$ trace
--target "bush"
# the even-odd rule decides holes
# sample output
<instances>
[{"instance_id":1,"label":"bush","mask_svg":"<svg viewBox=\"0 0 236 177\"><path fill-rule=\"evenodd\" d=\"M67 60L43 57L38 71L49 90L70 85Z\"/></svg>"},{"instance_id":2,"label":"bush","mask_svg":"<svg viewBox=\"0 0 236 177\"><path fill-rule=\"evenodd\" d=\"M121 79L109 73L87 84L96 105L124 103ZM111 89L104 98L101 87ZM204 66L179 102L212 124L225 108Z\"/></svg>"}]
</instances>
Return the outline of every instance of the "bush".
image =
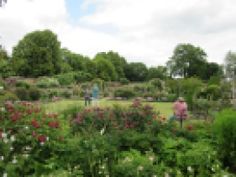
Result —
<instances>
[{"instance_id":1,"label":"bush","mask_svg":"<svg viewBox=\"0 0 236 177\"><path fill-rule=\"evenodd\" d=\"M77 83L80 82L82 82L91 81L93 78L92 74L85 72L77 72L75 75L75 79Z\"/></svg>"},{"instance_id":2,"label":"bush","mask_svg":"<svg viewBox=\"0 0 236 177\"><path fill-rule=\"evenodd\" d=\"M126 78L122 78L121 77L120 82L122 85L126 85L129 84L130 81Z\"/></svg>"},{"instance_id":3,"label":"bush","mask_svg":"<svg viewBox=\"0 0 236 177\"><path fill-rule=\"evenodd\" d=\"M117 89L116 91L115 89L114 96L116 97L120 97L129 99L134 97L135 96L135 92L133 90L129 89Z\"/></svg>"},{"instance_id":4,"label":"bush","mask_svg":"<svg viewBox=\"0 0 236 177\"><path fill-rule=\"evenodd\" d=\"M7 91L3 91L2 93L1 91L0 98L0 102L3 103L7 101L14 101L18 100L18 98L14 93Z\"/></svg>"},{"instance_id":5,"label":"bush","mask_svg":"<svg viewBox=\"0 0 236 177\"><path fill-rule=\"evenodd\" d=\"M39 100L41 96L41 91L39 89L35 88L30 88L29 90L29 94L30 100L35 101Z\"/></svg>"},{"instance_id":6,"label":"bush","mask_svg":"<svg viewBox=\"0 0 236 177\"><path fill-rule=\"evenodd\" d=\"M55 78L48 78L47 77L40 79L36 84L37 86L41 88L45 88L58 87L60 85L57 79Z\"/></svg>"},{"instance_id":7,"label":"bush","mask_svg":"<svg viewBox=\"0 0 236 177\"><path fill-rule=\"evenodd\" d=\"M217 139L218 151L220 158L222 159L225 166L228 166L235 170L236 170L236 134L235 136L236 128L236 112L235 110L227 109L218 113L215 120L214 125L215 134Z\"/></svg>"},{"instance_id":8,"label":"bush","mask_svg":"<svg viewBox=\"0 0 236 177\"><path fill-rule=\"evenodd\" d=\"M57 76L58 82L59 80L60 85L69 85L73 83L74 83L75 79L75 73L71 72L71 73L62 74Z\"/></svg>"},{"instance_id":9,"label":"bush","mask_svg":"<svg viewBox=\"0 0 236 177\"><path fill-rule=\"evenodd\" d=\"M20 88L22 87L18 88L15 90L15 92L17 96L20 100L29 101L30 100L29 91L25 88Z\"/></svg>"},{"instance_id":10,"label":"bush","mask_svg":"<svg viewBox=\"0 0 236 177\"><path fill-rule=\"evenodd\" d=\"M30 88L30 84L24 81L17 81L15 86L18 87L22 87L28 89Z\"/></svg>"},{"instance_id":11,"label":"bush","mask_svg":"<svg viewBox=\"0 0 236 177\"><path fill-rule=\"evenodd\" d=\"M66 90L62 92L61 95L62 97L67 98L71 98L72 94L73 93L68 90Z\"/></svg>"}]
</instances>

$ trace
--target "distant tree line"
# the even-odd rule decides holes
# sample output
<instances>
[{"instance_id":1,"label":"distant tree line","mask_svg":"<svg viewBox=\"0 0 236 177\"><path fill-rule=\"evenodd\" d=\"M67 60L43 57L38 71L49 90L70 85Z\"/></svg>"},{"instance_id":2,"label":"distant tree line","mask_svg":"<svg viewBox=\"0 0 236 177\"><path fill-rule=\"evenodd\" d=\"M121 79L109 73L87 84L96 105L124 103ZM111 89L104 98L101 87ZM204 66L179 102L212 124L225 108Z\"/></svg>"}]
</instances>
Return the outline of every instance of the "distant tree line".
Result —
<instances>
[{"instance_id":1,"label":"distant tree line","mask_svg":"<svg viewBox=\"0 0 236 177\"><path fill-rule=\"evenodd\" d=\"M122 79L126 79L130 81L145 81L157 78L164 80L167 78L179 77L186 78L195 77L204 80L208 80L213 76L221 77L223 74L223 67L216 63L207 61L207 55L204 50L191 44L179 44L174 50L173 54L165 66L147 67L144 63L138 62L133 62L129 63L126 59L117 53L112 51L97 53L94 58L90 58L61 47L61 43L58 39L56 34L49 30L45 30L41 31L36 31L26 34L23 39L19 41L17 45L13 49L11 58L3 48L0 49L0 74L4 77L15 76L13 75L28 77L50 76L72 72L78 72L90 79L96 78L100 78L106 81L119 81Z\"/></svg>"}]
</instances>

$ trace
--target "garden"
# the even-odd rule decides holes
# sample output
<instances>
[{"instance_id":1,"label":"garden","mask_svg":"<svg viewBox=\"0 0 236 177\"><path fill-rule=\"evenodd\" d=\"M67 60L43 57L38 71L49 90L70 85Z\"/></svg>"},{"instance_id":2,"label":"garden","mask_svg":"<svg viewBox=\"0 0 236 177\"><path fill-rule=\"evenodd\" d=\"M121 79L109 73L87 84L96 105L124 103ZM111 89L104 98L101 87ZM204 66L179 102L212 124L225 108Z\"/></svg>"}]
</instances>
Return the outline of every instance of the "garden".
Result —
<instances>
[{"instance_id":1,"label":"garden","mask_svg":"<svg viewBox=\"0 0 236 177\"><path fill-rule=\"evenodd\" d=\"M134 177L227 177L236 176L236 126L235 93L234 89L235 79L230 68L236 60L236 54L230 52L227 57L226 73L220 65L207 61L205 52L201 48L188 44L178 44L166 66L148 67L143 63L127 62L125 58L112 51L99 53L92 59L72 52L67 49L61 47L56 35L50 30L30 32L19 42L12 52L12 56L8 55L6 50L0 48L0 174L4 177ZM188 106L188 115L181 128L179 122L175 120L171 121L173 104L179 96L184 98ZM90 91L95 84L99 88L99 104L84 105L86 90Z\"/></svg>"}]
</instances>

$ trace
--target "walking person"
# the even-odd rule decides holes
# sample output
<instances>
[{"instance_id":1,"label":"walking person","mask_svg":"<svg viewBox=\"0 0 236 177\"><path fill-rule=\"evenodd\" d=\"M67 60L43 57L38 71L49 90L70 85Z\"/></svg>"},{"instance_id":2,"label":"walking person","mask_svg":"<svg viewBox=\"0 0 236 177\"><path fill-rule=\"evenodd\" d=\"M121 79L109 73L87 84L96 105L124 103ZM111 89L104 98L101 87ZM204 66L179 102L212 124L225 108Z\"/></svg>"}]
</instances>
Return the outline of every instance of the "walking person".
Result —
<instances>
[{"instance_id":1,"label":"walking person","mask_svg":"<svg viewBox=\"0 0 236 177\"><path fill-rule=\"evenodd\" d=\"M85 106L89 106L91 103L91 94L89 89L87 87L84 94Z\"/></svg>"},{"instance_id":2,"label":"walking person","mask_svg":"<svg viewBox=\"0 0 236 177\"><path fill-rule=\"evenodd\" d=\"M183 97L179 97L176 102L175 101L173 108L174 112L174 116L179 122L180 120L180 126L182 129L183 125L183 119L184 121L187 117L187 104L184 99Z\"/></svg>"},{"instance_id":3,"label":"walking person","mask_svg":"<svg viewBox=\"0 0 236 177\"><path fill-rule=\"evenodd\" d=\"M98 84L94 84L92 91L93 105L99 106L98 105L99 93L99 89L97 85Z\"/></svg>"}]
</instances>

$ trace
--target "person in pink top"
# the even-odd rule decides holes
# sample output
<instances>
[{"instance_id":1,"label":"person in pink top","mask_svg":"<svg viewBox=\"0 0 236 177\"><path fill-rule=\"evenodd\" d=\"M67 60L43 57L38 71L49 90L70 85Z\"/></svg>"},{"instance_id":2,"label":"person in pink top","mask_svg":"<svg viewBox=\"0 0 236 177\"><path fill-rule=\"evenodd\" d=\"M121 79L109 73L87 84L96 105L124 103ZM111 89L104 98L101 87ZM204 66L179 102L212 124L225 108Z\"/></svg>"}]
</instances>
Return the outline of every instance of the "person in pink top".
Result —
<instances>
[{"instance_id":1,"label":"person in pink top","mask_svg":"<svg viewBox=\"0 0 236 177\"><path fill-rule=\"evenodd\" d=\"M180 96L174 104L173 108L174 112L174 117L175 115L176 119L180 121L180 126L182 129L183 119L184 121L187 117L187 105L183 98L181 97Z\"/></svg>"}]
</instances>

